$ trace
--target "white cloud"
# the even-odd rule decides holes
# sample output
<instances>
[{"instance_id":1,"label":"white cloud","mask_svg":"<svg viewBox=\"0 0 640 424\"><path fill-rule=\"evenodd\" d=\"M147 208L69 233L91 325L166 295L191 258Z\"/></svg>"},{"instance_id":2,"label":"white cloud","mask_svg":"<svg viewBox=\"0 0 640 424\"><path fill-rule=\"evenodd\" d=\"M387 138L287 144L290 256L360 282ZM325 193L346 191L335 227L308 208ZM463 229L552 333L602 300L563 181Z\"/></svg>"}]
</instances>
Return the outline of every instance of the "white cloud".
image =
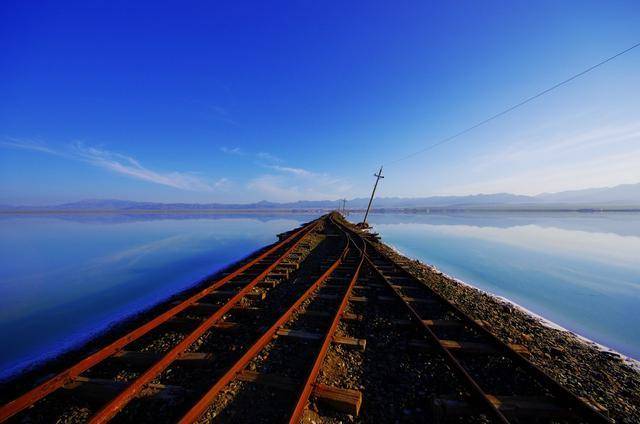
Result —
<instances>
[{"instance_id":1,"label":"white cloud","mask_svg":"<svg viewBox=\"0 0 640 424\"><path fill-rule=\"evenodd\" d=\"M545 131L534 131L531 135L509 143L505 147L476 156L457 174L455 184L453 178L447 178L452 184L438 188L438 193L463 195L467 194L505 192L520 194L540 194L538 193L612 186L640 181L640 122L622 122L614 124L593 126L589 128L588 122L583 122L579 130L568 131L557 128L552 128Z\"/></svg>"},{"instance_id":2,"label":"white cloud","mask_svg":"<svg viewBox=\"0 0 640 424\"><path fill-rule=\"evenodd\" d=\"M229 148L224 146L222 147L220 147L220 149L223 153L233 155L242 155L244 154L242 150L238 147L233 148Z\"/></svg>"},{"instance_id":3,"label":"white cloud","mask_svg":"<svg viewBox=\"0 0 640 424\"><path fill-rule=\"evenodd\" d=\"M506 176L444 188L442 192L449 194L463 194L508 192L520 194L537 194L545 192L555 192L559 191L611 186L621 184L630 184L640 182L640 150L636 150L595 156L591 159L564 165L559 167L555 164L541 163L535 168L511 172Z\"/></svg>"},{"instance_id":4,"label":"white cloud","mask_svg":"<svg viewBox=\"0 0 640 424\"><path fill-rule=\"evenodd\" d=\"M243 151L240 147L219 147L222 153L237 156L241 156L260 160L259 165L272 171L252 178L244 186L248 197L278 201L289 201L319 199L334 199L346 196L353 187L343 180L324 173L316 172L297 167L285 166L282 159L265 152L255 153ZM229 192L232 182L226 178L211 181L192 172L162 172L148 168L135 158L124 154L80 143L74 143L62 148L53 148L43 143L30 141L11 140L0 142L0 146L9 148L29 150L48 154L86 163L132 178L183 190L203 192L222 191Z\"/></svg>"},{"instance_id":5,"label":"white cloud","mask_svg":"<svg viewBox=\"0 0 640 424\"><path fill-rule=\"evenodd\" d=\"M279 163L284 161L280 158L276 156L266 152L260 152L256 154L257 158L264 161L272 163Z\"/></svg>"},{"instance_id":6,"label":"white cloud","mask_svg":"<svg viewBox=\"0 0 640 424\"><path fill-rule=\"evenodd\" d=\"M556 136L551 138L544 137L540 135L512 143L504 149L477 157L475 161L475 169L481 171L487 170L504 164L515 163L529 164L535 161L546 163L550 160L566 159L574 161L576 156L582 153L593 157L597 156L597 151L604 147L608 150L628 146L637 146L640 141L640 124L633 123L628 125L599 127L586 131L582 131L569 135Z\"/></svg>"},{"instance_id":7,"label":"white cloud","mask_svg":"<svg viewBox=\"0 0 640 424\"><path fill-rule=\"evenodd\" d=\"M255 153L242 151L238 148L230 149L222 146L221 150L226 153L240 155L256 161L256 164L273 172L263 174L253 178L247 182L246 189L255 197L277 201L290 201L316 199L333 199L344 196L352 187L340 179L333 177L328 174L316 172L298 167L286 166L283 159L266 152Z\"/></svg>"},{"instance_id":8,"label":"white cloud","mask_svg":"<svg viewBox=\"0 0 640 424\"><path fill-rule=\"evenodd\" d=\"M234 147L232 148L225 146L220 147L220 151L228 155L243 156L256 159L264 165L262 166L268 166L272 164L282 163L284 161L282 159L270 153L264 152L252 153L254 152L247 152L243 150L239 147Z\"/></svg>"},{"instance_id":9,"label":"white cloud","mask_svg":"<svg viewBox=\"0 0 640 424\"><path fill-rule=\"evenodd\" d=\"M228 179L223 177L214 182L214 187L217 188L226 188L230 185L231 181Z\"/></svg>"},{"instance_id":10,"label":"white cloud","mask_svg":"<svg viewBox=\"0 0 640 424\"><path fill-rule=\"evenodd\" d=\"M26 150L30 150L45 153L62 156L62 154L53 150L48 147L43 143L35 141L29 140L25 140L9 139L9 141L4 141L0 142L0 146L19 149Z\"/></svg>"},{"instance_id":11,"label":"white cloud","mask_svg":"<svg viewBox=\"0 0 640 424\"><path fill-rule=\"evenodd\" d=\"M321 175L301 168L287 167L285 166L271 165L267 167L280 172L287 173L302 177L308 177L319 176Z\"/></svg>"},{"instance_id":12,"label":"white cloud","mask_svg":"<svg viewBox=\"0 0 640 424\"><path fill-rule=\"evenodd\" d=\"M247 185L247 189L262 198L266 198L276 201L319 200L335 199L343 197L352 189L351 185L341 180L326 175L318 174L316 178L311 178L294 174L283 175L271 174L263 174L251 180Z\"/></svg>"},{"instance_id":13,"label":"white cloud","mask_svg":"<svg viewBox=\"0 0 640 424\"><path fill-rule=\"evenodd\" d=\"M35 151L63 157L87 163L120 174L133 178L178 189L192 191L212 191L222 187L228 183L228 179L222 178L212 183L192 173L174 171L170 172L161 172L152 170L144 166L136 159L129 156L99 148L87 146L83 143L73 143L65 149L54 149L41 143L36 143L29 141L12 140L12 141L0 143L1 146Z\"/></svg>"},{"instance_id":14,"label":"white cloud","mask_svg":"<svg viewBox=\"0 0 640 424\"><path fill-rule=\"evenodd\" d=\"M213 105L215 106L211 106L211 110L213 113L215 119L225 123L230 124L236 127L240 126L238 122L233 118L227 109L220 106Z\"/></svg>"}]
</instances>

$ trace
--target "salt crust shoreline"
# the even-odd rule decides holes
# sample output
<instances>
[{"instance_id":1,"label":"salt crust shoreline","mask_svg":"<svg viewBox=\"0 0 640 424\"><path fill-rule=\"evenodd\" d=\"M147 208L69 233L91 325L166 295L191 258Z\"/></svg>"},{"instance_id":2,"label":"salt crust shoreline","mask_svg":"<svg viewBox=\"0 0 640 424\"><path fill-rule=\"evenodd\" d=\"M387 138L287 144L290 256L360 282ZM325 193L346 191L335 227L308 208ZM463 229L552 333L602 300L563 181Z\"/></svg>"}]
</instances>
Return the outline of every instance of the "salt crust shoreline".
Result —
<instances>
[{"instance_id":1,"label":"salt crust shoreline","mask_svg":"<svg viewBox=\"0 0 640 424\"><path fill-rule=\"evenodd\" d=\"M640 361L623 354L611 348L590 339L566 328L546 318L503 296L499 296L475 286L465 281L444 272L433 265L424 262L411 256L407 255L395 246L387 243L383 243L388 247L399 255L418 262L423 266L435 273L443 276L459 284L469 287L482 293L494 299L497 303L510 305L522 312L528 315L545 327L569 333L587 345L589 345L601 351L617 355L628 365L640 374Z\"/></svg>"}]
</instances>

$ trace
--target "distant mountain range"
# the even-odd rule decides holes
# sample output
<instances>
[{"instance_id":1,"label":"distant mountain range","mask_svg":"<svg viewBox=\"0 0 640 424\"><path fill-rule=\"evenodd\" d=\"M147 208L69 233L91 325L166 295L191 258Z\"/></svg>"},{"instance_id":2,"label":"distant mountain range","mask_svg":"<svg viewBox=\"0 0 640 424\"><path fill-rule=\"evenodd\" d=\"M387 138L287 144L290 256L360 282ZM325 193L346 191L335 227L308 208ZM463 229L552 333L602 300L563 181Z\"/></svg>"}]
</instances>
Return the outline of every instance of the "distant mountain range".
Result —
<instances>
[{"instance_id":1,"label":"distant mountain range","mask_svg":"<svg viewBox=\"0 0 640 424\"><path fill-rule=\"evenodd\" d=\"M603 188L597 188L550 193L545 193L534 196L517 195L504 193L457 196L437 196L417 198L384 197L375 199L374 208L378 210L396 210L400 209L419 210L544 210L619 209L623 210L640 209L640 183ZM301 201L282 203L264 201L242 204L206 203L167 203L143 202L108 199L95 199L48 206L0 206L0 210L8 212L15 211L177 211L202 211L215 210L238 211L273 210L303 210L336 209L338 201L323 200L315 201ZM365 209L369 198L356 198L347 201L348 209Z\"/></svg>"}]
</instances>

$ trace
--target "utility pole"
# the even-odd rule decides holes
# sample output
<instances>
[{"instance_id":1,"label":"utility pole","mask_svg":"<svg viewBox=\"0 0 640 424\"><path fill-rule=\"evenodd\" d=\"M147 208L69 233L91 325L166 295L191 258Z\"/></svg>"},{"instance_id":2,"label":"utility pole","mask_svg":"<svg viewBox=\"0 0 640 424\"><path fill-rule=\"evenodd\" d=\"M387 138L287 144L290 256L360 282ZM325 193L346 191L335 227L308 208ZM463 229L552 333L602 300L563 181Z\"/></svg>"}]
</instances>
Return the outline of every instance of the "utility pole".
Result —
<instances>
[{"instance_id":1,"label":"utility pole","mask_svg":"<svg viewBox=\"0 0 640 424\"><path fill-rule=\"evenodd\" d=\"M383 167L381 165L379 172L373 175L376 177L376 181L372 192L364 218L362 224L363 227L366 227L366 222L375 193L379 180L384 177L382 174Z\"/></svg>"}]
</instances>

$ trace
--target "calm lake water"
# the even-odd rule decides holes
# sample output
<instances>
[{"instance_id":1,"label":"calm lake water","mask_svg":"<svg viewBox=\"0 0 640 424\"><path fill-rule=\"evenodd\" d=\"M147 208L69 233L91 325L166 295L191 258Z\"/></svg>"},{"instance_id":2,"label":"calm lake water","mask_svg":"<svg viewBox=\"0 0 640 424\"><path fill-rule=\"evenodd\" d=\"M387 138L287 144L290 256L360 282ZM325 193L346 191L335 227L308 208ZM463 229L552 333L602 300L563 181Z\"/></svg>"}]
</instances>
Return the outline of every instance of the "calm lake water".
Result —
<instances>
[{"instance_id":1,"label":"calm lake water","mask_svg":"<svg viewBox=\"0 0 640 424\"><path fill-rule=\"evenodd\" d=\"M505 297L541 316L579 334L634 358L640 359L640 213L482 213L427 214L372 214L369 221L387 242L406 255L433 265L448 274L486 291ZM350 220L357 221L359 216L351 216Z\"/></svg>"},{"instance_id":2,"label":"calm lake water","mask_svg":"<svg viewBox=\"0 0 640 424\"><path fill-rule=\"evenodd\" d=\"M149 307L274 240L277 234L316 217L311 215L261 215L79 216L0 216L0 378L5 377L35 362L75 346L124 317ZM567 328L633 357L640 357L640 214L488 213L460 214L373 214L369 220L386 241L407 255L432 264L449 274L485 290L507 298Z\"/></svg>"},{"instance_id":3,"label":"calm lake water","mask_svg":"<svg viewBox=\"0 0 640 424\"><path fill-rule=\"evenodd\" d=\"M115 216L78 215L74 216L0 216L0 353L0 378L5 377L38 360L49 357L82 343L96 333L127 316L145 309L181 290L189 287L204 277L247 255L258 248L277 240L276 235L309 220L315 216L282 215L226 216L217 215L195 216Z\"/></svg>"}]
</instances>

